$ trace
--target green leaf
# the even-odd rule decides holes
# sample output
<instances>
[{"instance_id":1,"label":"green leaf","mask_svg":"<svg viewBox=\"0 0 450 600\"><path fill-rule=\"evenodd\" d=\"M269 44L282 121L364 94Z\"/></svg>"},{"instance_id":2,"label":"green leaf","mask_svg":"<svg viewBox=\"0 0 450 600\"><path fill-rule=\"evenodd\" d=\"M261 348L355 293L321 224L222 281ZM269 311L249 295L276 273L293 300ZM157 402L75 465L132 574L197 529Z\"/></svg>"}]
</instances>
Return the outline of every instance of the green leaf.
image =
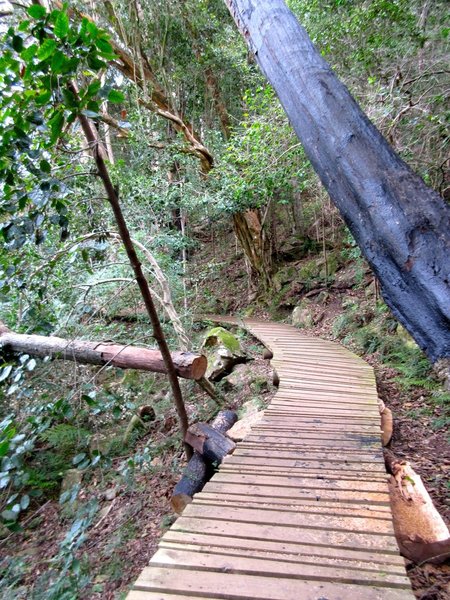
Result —
<instances>
[{"instance_id":1,"label":"green leaf","mask_svg":"<svg viewBox=\"0 0 450 600\"><path fill-rule=\"evenodd\" d=\"M51 97L51 91L49 90L44 90L35 98L35 102L38 106L42 106L48 103Z\"/></svg>"},{"instance_id":2,"label":"green leaf","mask_svg":"<svg viewBox=\"0 0 450 600\"><path fill-rule=\"evenodd\" d=\"M0 382L5 380L9 376L11 372L13 367L12 365L8 365L2 369L0 376Z\"/></svg>"},{"instance_id":3,"label":"green leaf","mask_svg":"<svg viewBox=\"0 0 450 600\"><path fill-rule=\"evenodd\" d=\"M24 61L28 63L35 55L37 51L38 47L39 46L35 43L26 48L21 53L21 57Z\"/></svg>"},{"instance_id":4,"label":"green leaf","mask_svg":"<svg viewBox=\"0 0 450 600\"><path fill-rule=\"evenodd\" d=\"M99 90L101 86L101 84L100 80L94 80L88 87L85 95L90 97L96 95Z\"/></svg>"},{"instance_id":5,"label":"green leaf","mask_svg":"<svg viewBox=\"0 0 450 600\"><path fill-rule=\"evenodd\" d=\"M41 60L45 60L49 58L54 52L56 49L57 45L55 40L47 38L40 47L37 53L37 57Z\"/></svg>"},{"instance_id":6,"label":"green leaf","mask_svg":"<svg viewBox=\"0 0 450 600\"><path fill-rule=\"evenodd\" d=\"M114 90L114 89L109 92L108 97L108 101L114 103L120 103L124 101L125 97L123 93L117 90Z\"/></svg>"},{"instance_id":7,"label":"green leaf","mask_svg":"<svg viewBox=\"0 0 450 600\"><path fill-rule=\"evenodd\" d=\"M69 89L68 88L64 88L62 92L65 101L65 105L69 108L73 109L78 107L78 101L76 97L73 92Z\"/></svg>"},{"instance_id":8,"label":"green leaf","mask_svg":"<svg viewBox=\"0 0 450 600\"><path fill-rule=\"evenodd\" d=\"M106 67L107 65L104 61L100 60L94 53L90 53L87 57L87 61L88 65L92 70L97 71L101 69Z\"/></svg>"},{"instance_id":9,"label":"green leaf","mask_svg":"<svg viewBox=\"0 0 450 600\"><path fill-rule=\"evenodd\" d=\"M74 457L72 461L74 465L77 465L86 459L86 454L84 453L80 453Z\"/></svg>"},{"instance_id":10,"label":"green leaf","mask_svg":"<svg viewBox=\"0 0 450 600\"><path fill-rule=\"evenodd\" d=\"M46 10L43 6L34 4L30 6L27 10L27 12L32 18L36 19L40 19L44 16L46 15Z\"/></svg>"},{"instance_id":11,"label":"green leaf","mask_svg":"<svg viewBox=\"0 0 450 600\"><path fill-rule=\"evenodd\" d=\"M107 40L100 38L96 41L96 45L102 52L109 53L113 53L113 47Z\"/></svg>"},{"instance_id":12,"label":"green leaf","mask_svg":"<svg viewBox=\"0 0 450 600\"><path fill-rule=\"evenodd\" d=\"M75 72L77 68L80 63L80 59L76 57L72 57L72 58L66 60L63 67L62 66L61 71L64 75L71 72Z\"/></svg>"},{"instance_id":13,"label":"green leaf","mask_svg":"<svg viewBox=\"0 0 450 600\"><path fill-rule=\"evenodd\" d=\"M49 162L46 160L44 159L40 161L40 169L45 173L50 173L51 171L51 166Z\"/></svg>"},{"instance_id":14,"label":"green leaf","mask_svg":"<svg viewBox=\"0 0 450 600\"><path fill-rule=\"evenodd\" d=\"M21 36L15 35L14 35L12 39L12 45L14 49L15 50L20 53L23 49L23 39Z\"/></svg>"},{"instance_id":15,"label":"green leaf","mask_svg":"<svg viewBox=\"0 0 450 600\"><path fill-rule=\"evenodd\" d=\"M30 21L26 20L20 23L18 27L18 31L24 32L25 30L26 32L30 23Z\"/></svg>"},{"instance_id":16,"label":"green leaf","mask_svg":"<svg viewBox=\"0 0 450 600\"><path fill-rule=\"evenodd\" d=\"M22 510L26 510L28 507L30 503L30 497L26 494L21 497L20 504Z\"/></svg>"},{"instance_id":17,"label":"green leaf","mask_svg":"<svg viewBox=\"0 0 450 600\"><path fill-rule=\"evenodd\" d=\"M107 40L100 38L96 41L96 45L102 55L108 58L112 59L116 57L116 55L112 46Z\"/></svg>"},{"instance_id":18,"label":"green leaf","mask_svg":"<svg viewBox=\"0 0 450 600\"><path fill-rule=\"evenodd\" d=\"M61 73L63 70L67 62L67 60L63 52L59 50L53 55L51 63L51 68L54 73Z\"/></svg>"},{"instance_id":19,"label":"green leaf","mask_svg":"<svg viewBox=\"0 0 450 600\"><path fill-rule=\"evenodd\" d=\"M36 365L37 364L35 359L31 359L27 364L26 367L28 371L33 371L35 369Z\"/></svg>"},{"instance_id":20,"label":"green leaf","mask_svg":"<svg viewBox=\"0 0 450 600\"><path fill-rule=\"evenodd\" d=\"M98 118L100 116L99 113L89 110L84 110L83 109L82 114L89 118L94 119Z\"/></svg>"},{"instance_id":21,"label":"green leaf","mask_svg":"<svg viewBox=\"0 0 450 600\"><path fill-rule=\"evenodd\" d=\"M4 510L1 514L2 518L7 521L14 521L17 519L18 515L19 514L11 510Z\"/></svg>"},{"instance_id":22,"label":"green leaf","mask_svg":"<svg viewBox=\"0 0 450 600\"><path fill-rule=\"evenodd\" d=\"M49 124L51 131L50 141L52 145L56 142L60 135L64 126L64 114L60 111L56 111L50 119Z\"/></svg>"},{"instance_id":23,"label":"green leaf","mask_svg":"<svg viewBox=\"0 0 450 600\"><path fill-rule=\"evenodd\" d=\"M98 35L98 29L96 25L93 22L89 21L86 24L86 29L87 31L94 40Z\"/></svg>"},{"instance_id":24,"label":"green leaf","mask_svg":"<svg viewBox=\"0 0 450 600\"><path fill-rule=\"evenodd\" d=\"M54 28L54 32L55 36L61 39L65 38L69 31L69 21L68 16L65 12L61 11L57 16Z\"/></svg>"}]
</instances>

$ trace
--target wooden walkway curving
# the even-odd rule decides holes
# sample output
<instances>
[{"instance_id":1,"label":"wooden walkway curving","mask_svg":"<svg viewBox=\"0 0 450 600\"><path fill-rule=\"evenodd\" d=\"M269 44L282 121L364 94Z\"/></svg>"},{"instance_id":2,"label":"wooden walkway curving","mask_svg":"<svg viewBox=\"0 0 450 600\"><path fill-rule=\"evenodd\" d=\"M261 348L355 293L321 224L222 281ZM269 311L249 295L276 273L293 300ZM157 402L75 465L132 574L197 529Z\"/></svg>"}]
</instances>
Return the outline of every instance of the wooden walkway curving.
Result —
<instances>
[{"instance_id":1,"label":"wooden walkway curving","mask_svg":"<svg viewBox=\"0 0 450 600\"><path fill-rule=\"evenodd\" d=\"M361 359L337 344L307 336L291 326L247 319L239 322L274 353L272 364L280 378L279 390L265 413L265 418L223 463L219 470L163 537L158 550L142 573L128 596L128 600L185 600L189 599L276 600L413 600L413 596L393 532L381 443L374 370ZM233 319L216 319L229 322Z\"/></svg>"}]
</instances>

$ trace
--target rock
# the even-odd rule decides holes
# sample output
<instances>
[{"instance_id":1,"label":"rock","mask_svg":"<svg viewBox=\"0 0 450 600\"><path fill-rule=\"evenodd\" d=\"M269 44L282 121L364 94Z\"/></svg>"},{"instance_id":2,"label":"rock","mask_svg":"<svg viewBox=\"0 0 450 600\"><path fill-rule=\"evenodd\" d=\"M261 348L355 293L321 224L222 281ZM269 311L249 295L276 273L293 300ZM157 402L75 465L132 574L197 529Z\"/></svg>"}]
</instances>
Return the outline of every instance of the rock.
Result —
<instances>
[{"instance_id":1,"label":"rock","mask_svg":"<svg viewBox=\"0 0 450 600\"><path fill-rule=\"evenodd\" d=\"M247 358L241 350L240 344L237 338L227 330L221 327L215 327L208 332L202 345L202 348L208 359L208 368L206 374L207 379L216 382L220 380L233 370L234 365L247 361Z\"/></svg>"},{"instance_id":2,"label":"rock","mask_svg":"<svg viewBox=\"0 0 450 600\"><path fill-rule=\"evenodd\" d=\"M221 380L221 390L226 393L229 392L231 392L234 388L235 386L225 378Z\"/></svg>"},{"instance_id":3,"label":"rock","mask_svg":"<svg viewBox=\"0 0 450 600\"><path fill-rule=\"evenodd\" d=\"M231 438L234 441L241 441L250 434L252 427L259 423L264 416L264 411L260 411L249 415L241 419L227 432L227 436Z\"/></svg>"},{"instance_id":4,"label":"rock","mask_svg":"<svg viewBox=\"0 0 450 600\"><path fill-rule=\"evenodd\" d=\"M330 294L326 291L322 291L317 295L316 302L321 304L326 305L330 299Z\"/></svg>"},{"instance_id":5,"label":"rock","mask_svg":"<svg viewBox=\"0 0 450 600\"><path fill-rule=\"evenodd\" d=\"M242 364L235 365L231 373L227 377L227 381L233 386L241 387L245 384L247 379L251 373L250 368L247 364L240 363Z\"/></svg>"},{"instance_id":6,"label":"rock","mask_svg":"<svg viewBox=\"0 0 450 600\"><path fill-rule=\"evenodd\" d=\"M402 325L398 324L396 330L396 334L407 347L412 348L416 347L416 343L407 331Z\"/></svg>"},{"instance_id":7,"label":"rock","mask_svg":"<svg viewBox=\"0 0 450 600\"><path fill-rule=\"evenodd\" d=\"M111 501L116 498L117 494L117 488L109 488L104 494L104 498L109 501Z\"/></svg>"},{"instance_id":8,"label":"rock","mask_svg":"<svg viewBox=\"0 0 450 600\"><path fill-rule=\"evenodd\" d=\"M296 268L292 266L289 266L279 270L274 276L273 279L273 285L276 291L280 291L284 285L291 282L296 279L298 273Z\"/></svg>"},{"instance_id":9,"label":"rock","mask_svg":"<svg viewBox=\"0 0 450 600\"><path fill-rule=\"evenodd\" d=\"M310 327L314 326L314 319L313 314L310 308L304 305L302 306L297 306L293 311L291 319L292 319L292 325L299 328Z\"/></svg>"},{"instance_id":10,"label":"rock","mask_svg":"<svg viewBox=\"0 0 450 600\"><path fill-rule=\"evenodd\" d=\"M108 455L111 449L113 442L114 438L111 436L106 436L108 435L98 433L93 435L90 439L90 452L98 451L104 456Z\"/></svg>"},{"instance_id":11,"label":"rock","mask_svg":"<svg viewBox=\"0 0 450 600\"><path fill-rule=\"evenodd\" d=\"M366 297L367 298L372 297L376 295L376 283L374 278L366 287L364 292Z\"/></svg>"},{"instance_id":12,"label":"rock","mask_svg":"<svg viewBox=\"0 0 450 600\"><path fill-rule=\"evenodd\" d=\"M320 277L325 278L328 274L328 277L333 277L338 269L339 264L338 259L336 253L332 252L327 253L326 261L323 255L315 260L315 264L316 268L316 272Z\"/></svg>"},{"instance_id":13,"label":"rock","mask_svg":"<svg viewBox=\"0 0 450 600\"><path fill-rule=\"evenodd\" d=\"M65 493L69 493L75 486L80 486L82 481L83 476L83 472L77 469L69 469L65 474L62 482L60 491L61 495ZM79 504L78 500L74 499L73 501L67 502L63 504L61 515L65 518L70 518L74 516L78 510Z\"/></svg>"},{"instance_id":14,"label":"rock","mask_svg":"<svg viewBox=\"0 0 450 600\"><path fill-rule=\"evenodd\" d=\"M351 287L356 284L358 277L358 268L353 264L351 264L341 269L340 269L335 278L335 283L343 287Z\"/></svg>"},{"instance_id":15,"label":"rock","mask_svg":"<svg viewBox=\"0 0 450 600\"><path fill-rule=\"evenodd\" d=\"M241 351L240 344L237 338L229 331L222 327L215 327L210 330L206 333L204 341L202 345L203 348L207 348L213 346L222 346L226 348L234 355L241 355Z\"/></svg>"},{"instance_id":16,"label":"rock","mask_svg":"<svg viewBox=\"0 0 450 600\"><path fill-rule=\"evenodd\" d=\"M240 410L240 418L243 419L251 416L259 412L261 407L260 402L254 399L244 402Z\"/></svg>"}]
</instances>

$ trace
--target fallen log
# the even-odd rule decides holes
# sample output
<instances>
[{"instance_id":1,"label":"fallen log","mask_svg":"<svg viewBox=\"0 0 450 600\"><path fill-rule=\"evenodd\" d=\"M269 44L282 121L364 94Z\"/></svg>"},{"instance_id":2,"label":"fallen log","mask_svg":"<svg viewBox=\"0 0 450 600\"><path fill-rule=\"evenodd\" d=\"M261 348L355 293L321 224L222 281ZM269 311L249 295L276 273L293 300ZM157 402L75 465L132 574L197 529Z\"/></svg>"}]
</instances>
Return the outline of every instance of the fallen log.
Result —
<instances>
[{"instance_id":1,"label":"fallen log","mask_svg":"<svg viewBox=\"0 0 450 600\"><path fill-rule=\"evenodd\" d=\"M204 457L205 461L217 466L221 463L224 457L235 449L236 445L233 441L209 425L202 423L197 423L190 426L185 436L185 442L189 444L195 450Z\"/></svg>"},{"instance_id":2,"label":"fallen log","mask_svg":"<svg viewBox=\"0 0 450 600\"><path fill-rule=\"evenodd\" d=\"M200 491L213 475L214 469L211 465L206 463L203 457L198 452L194 452L193 456L189 461L183 473L182 477L175 487L171 499L171 505L173 509L177 514L181 514L186 506L191 503L194 495Z\"/></svg>"},{"instance_id":3,"label":"fallen log","mask_svg":"<svg viewBox=\"0 0 450 600\"><path fill-rule=\"evenodd\" d=\"M401 554L417 564L428 562L441 563L450 557L450 533L445 523L435 507L419 475L415 472L407 461L399 459L390 451L384 449L384 454L387 470L391 475L389 486L394 528Z\"/></svg>"},{"instance_id":4,"label":"fallen log","mask_svg":"<svg viewBox=\"0 0 450 600\"><path fill-rule=\"evenodd\" d=\"M192 497L201 490L214 473L214 466L206 462L205 457L196 451L188 463L183 473L182 477L175 487L171 499L171 504L174 511L178 514L182 513L187 504L192 503ZM237 414L233 411L226 410L219 412L210 427L222 435L237 422Z\"/></svg>"},{"instance_id":5,"label":"fallen log","mask_svg":"<svg viewBox=\"0 0 450 600\"><path fill-rule=\"evenodd\" d=\"M52 336L29 335L15 333L9 330L4 324L0 323L0 347L4 352L19 353L25 353L34 356L73 361L81 364L108 365L125 369L135 369L161 373L168 373L160 350L116 344L111 342L95 342L80 340L69 340ZM204 376L207 366L207 360L205 356L187 352L173 352L171 354L177 375L181 378L199 380Z\"/></svg>"},{"instance_id":6,"label":"fallen log","mask_svg":"<svg viewBox=\"0 0 450 600\"><path fill-rule=\"evenodd\" d=\"M236 412L229 410L224 410L219 412L211 424L212 428L223 434L227 431L237 422L238 418Z\"/></svg>"}]
</instances>

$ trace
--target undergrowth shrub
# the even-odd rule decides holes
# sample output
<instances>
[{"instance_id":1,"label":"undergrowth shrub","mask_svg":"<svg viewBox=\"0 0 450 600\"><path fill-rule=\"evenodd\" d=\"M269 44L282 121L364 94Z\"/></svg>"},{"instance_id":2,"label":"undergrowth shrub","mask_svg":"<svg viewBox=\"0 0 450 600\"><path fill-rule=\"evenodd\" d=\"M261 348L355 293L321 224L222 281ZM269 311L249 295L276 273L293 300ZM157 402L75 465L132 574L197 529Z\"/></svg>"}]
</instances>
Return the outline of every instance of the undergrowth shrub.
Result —
<instances>
[{"instance_id":1,"label":"undergrowth shrub","mask_svg":"<svg viewBox=\"0 0 450 600\"><path fill-rule=\"evenodd\" d=\"M374 309L367 309L366 305L350 301L344 305L344 312L336 317L332 329L334 337L341 339L343 343L361 354L377 354L382 363L396 370L397 375L394 379L404 391L412 393L416 389L422 395L424 404L420 413L434 416L431 422L433 429L442 429L450 426L450 394L442 390L440 384L433 371L432 366L425 354L403 330L392 316L384 303L377 303ZM416 411L411 416L419 416Z\"/></svg>"},{"instance_id":2,"label":"undergrowth shrub","mask_svg":"<svg viewBox=\"0 0 450 600\"><path fill-rule=\"evenodd\" d=\"M91 433L87 430L67 423L60 423L51 427L41 434L40 438L44 441L48 442L51 446L58 450L62 455L71 455L79 448L86 446Z\"/></svg>"}]
</instances>

